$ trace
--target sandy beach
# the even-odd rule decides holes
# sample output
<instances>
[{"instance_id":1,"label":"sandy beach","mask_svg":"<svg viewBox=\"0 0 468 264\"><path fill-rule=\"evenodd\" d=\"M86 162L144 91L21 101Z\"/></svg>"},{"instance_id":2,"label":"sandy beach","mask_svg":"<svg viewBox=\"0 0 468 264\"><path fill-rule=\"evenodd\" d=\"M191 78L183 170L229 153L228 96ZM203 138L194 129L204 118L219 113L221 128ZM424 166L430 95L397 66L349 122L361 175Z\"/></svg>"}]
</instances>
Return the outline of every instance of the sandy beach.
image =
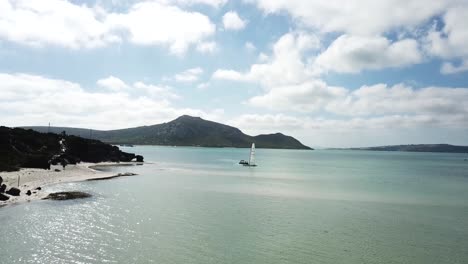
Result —
<instances>
[{"instance_id":1,"label":"sandy beach","mask_svg":"<svg viewBox=\"0 0 468 264\"><path fill-rule=\"evenodd\" d=\"M59 183L83 181L93 179L109 178L110 177L115 176L115 173L99 171L95 169L101 166L113 166L132 165L135 163L112 163L82 163L75 165L68 165L65 170L60 166L52 166L50 170L25 168L18 171L10 172L0 172L0 175L3 179L3 183L9 187L18 187L18 177L19 179L19 188L21 192L20 196L10 196L10 199L6 201L0 201L0 207L8 205L42 199L47 197L48 193L42 189L45 186ZM30 196L26 195L27 190L31 190L32 194ZM39 186L41 190L36 190Z\"/></svg>"}]
</instances>

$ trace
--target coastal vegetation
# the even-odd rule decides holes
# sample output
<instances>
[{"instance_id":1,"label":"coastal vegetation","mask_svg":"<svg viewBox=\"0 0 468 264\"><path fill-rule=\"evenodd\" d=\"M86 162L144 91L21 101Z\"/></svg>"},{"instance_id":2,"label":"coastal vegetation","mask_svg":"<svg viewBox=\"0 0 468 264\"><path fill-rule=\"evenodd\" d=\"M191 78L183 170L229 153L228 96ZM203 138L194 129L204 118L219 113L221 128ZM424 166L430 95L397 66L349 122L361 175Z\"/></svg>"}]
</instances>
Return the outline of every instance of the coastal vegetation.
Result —
<instances>
[{"instance_id":1,"label":"coastal vegetation","mask_svg":"<svg viewBox=\"0 0 468 264\"><path fill-rule=\"evenodd\" d=\"M64 133L57 134L53 133L41 133L31 130L16 128L0 127L0 171L14 171L23 168L36 168L49 169L51 164L60 164L64 166L81 162L103 162L107 161L112 162L127 162L137 158L142 159L142 157L137 155L120 151L118 147L95 140L82 138Z\"/></svg>"}]
</instances>

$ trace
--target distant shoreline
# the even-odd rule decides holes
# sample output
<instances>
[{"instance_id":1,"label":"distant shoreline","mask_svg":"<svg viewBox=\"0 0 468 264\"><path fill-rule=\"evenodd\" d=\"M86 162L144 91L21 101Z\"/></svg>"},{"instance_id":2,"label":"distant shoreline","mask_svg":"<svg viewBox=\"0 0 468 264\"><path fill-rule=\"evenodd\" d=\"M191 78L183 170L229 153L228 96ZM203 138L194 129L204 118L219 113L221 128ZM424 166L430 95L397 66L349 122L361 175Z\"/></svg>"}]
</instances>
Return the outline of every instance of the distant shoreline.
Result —
<instances>
[{"instance_id":1,"label":"distant shoreline","mask_svg":"<svg viewBox=\"0 0 468 264\"><path fill-rule=\"evenodd\" d=\"M329 148L326 150L347 150L370 151L378 151L399 152L415 152L438 153L461 153L459 154L468 153L468 146L461 146L446 144L409 144L407 145L398 145L378 146L372 147L350 148Z\"/></svg>"},{"instance_id":2,"label":"distant shoreline","mask_svg":"<svg viewBox=\"0 0 468 264\"><path fill-rule=\"evenodd\" d=\"M179 147L196 148L219 148L246 149L250 149L250 146L243 147L227 146L204 146L184 145L168 145L148 144L136 144L130 147L131 146L124 146L123 144L119 143L115 143L109 142L108 144L114 145L115 146L127 148L131 148L141 146L145 146L166 147L171 147L175 148ZM302 148L274 148L260 147L256 147L256 149L260 149L279 150L294 150L305 151L316 150L313 148L308 148L310 149Z\"/></svg>"}]
</instances>

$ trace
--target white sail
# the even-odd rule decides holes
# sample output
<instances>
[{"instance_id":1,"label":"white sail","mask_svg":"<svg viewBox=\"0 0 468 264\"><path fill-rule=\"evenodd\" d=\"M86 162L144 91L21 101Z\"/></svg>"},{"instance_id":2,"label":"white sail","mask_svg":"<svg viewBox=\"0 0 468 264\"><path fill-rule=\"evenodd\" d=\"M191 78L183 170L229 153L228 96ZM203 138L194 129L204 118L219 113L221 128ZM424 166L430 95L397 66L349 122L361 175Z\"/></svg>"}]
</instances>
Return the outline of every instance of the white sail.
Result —
<instances>
[{"instance_id":1,"label":"white sail","mask_svg":"<svg viewBox=\"0 0 468 264\"><path fill-rule=\"evenodd\" d=\"M249 163L249 165L255 165L255 143L252 143L250 154Z\"/></svg>"}]
</instances>

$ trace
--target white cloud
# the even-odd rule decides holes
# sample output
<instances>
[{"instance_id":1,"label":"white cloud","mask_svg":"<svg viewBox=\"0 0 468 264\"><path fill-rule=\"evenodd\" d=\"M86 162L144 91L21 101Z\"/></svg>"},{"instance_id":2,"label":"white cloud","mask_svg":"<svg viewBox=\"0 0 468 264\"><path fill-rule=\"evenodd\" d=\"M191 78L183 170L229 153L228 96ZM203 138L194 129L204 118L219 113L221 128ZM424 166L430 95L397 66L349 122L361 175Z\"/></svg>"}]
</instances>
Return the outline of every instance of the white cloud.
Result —
<instances>
[{"instance_id":1,"label":"white cloud","mask_svg":"<svg viewBox=\"0 0 468 264\"><path fill-rule=\"evenodd\" d=\"M143 92L144 95L154 99L165 100L179 99L181 97L172 91L174 89L170 86L162 85L146 84L140 81L139 82L135 82L133 85L134 92Z\"/></svg>"},{"instance_id":2,"label":"white cloud","mask_svg":"<svg viewBox=\"0 0 468 264\"><path fill-rule=\"evenodd\" d=\"M128 13L124 13L118 14L114 13L108 15L106 21L113 30L128 32L130 41L136 44L145 45L168 45L171 52L178 55L182 55L186 52L190 45L198 43L202 40L214 34L215 30L215 25L211 23L210 19L201 13L184 11L175 6L166 5L156 2L142 2L134 5Z\"/></svg>"},{"instance_id":3,"label":"white cloud","mask_svg":"<svg viewBox=\"0 0 468 264\"><path fill-rule=\"evenodd\" d=\"M246 42L245 45L245 49L246 47L247 51L252 52L256 50L256 49L255 45L251 42Z\"/></svg>"},{"instance_id":4,"label":"white cloud","mask_svg":"<svg viewBox=\"0 0 468 264\"><path fill-rule=\"evenodd\" d=\"M454 65L453 63L447 62L443 63L441 69L441 73L444 74L455 74L463 72L468 71L468 58L466 59L465 59L458 65Z\"/></svg>"},{"instance_id":5,"label":"white cloud","mask_svg":"<svg viewBox=\"0 0 468 264\"><path fill-rule=\"evenodd\" d=\"M172 94L168 93L168 87L160 87L139 82L132 85L133 89L147 90L142 94L128 92L92 92L88 91L76 83L58 79L53 79L37 75L0 73L0 81L2 85L0 89L0 119L3 125L15 126L24 125L38 125L50 123L59 126L87 127L98 129L110 129L152 124L166 122L183 114L199 116L209 119L219 120L224 113L222 109L216 109L206 112L198 109L186 108L175 108L171 103ZM156 93L151 95L151 91Z\"/></svg>"},{"instance_id":6,"label":"white cloud","mask_svg":"<svg viewBox=\"0 0 468 264\"><path fill-rule=\"evenodd\" d=\"M253 135L264 133L272 133L272 131L280 131L285 134L294 136L306 144L330 147L358 147L375 145L396 144L433 143L449 142L458 141L458 144L465 144L461 141L449 137L452 133L462 138L466 138L462 129L461 133L456 131L461 131L455 127L462 128L468 123L468 118L459 116L455 117L446 117L422 115L392 115L377 117L344 119L302 116L294 116L282 114L267 114L263 115L255 114L241 115L227 122L239 128L244 132Z\"/></svg>"},{"instance_id":7,"label":"white cloud","mask_svg":"<svg viewBox=\"0 0 468 264\"><path fill-rule=\"evenodd\" d=\"M76 5L67 1L59 0L26 1L0 1L0 38L27 45L38 46L42 46L50 44L74 49L83 48L91 48L100 47L113 42L118 42L122 39L118 36L109 32L109 28L105 23L105 15L101 16L98 9L94 9L83 5Z\"/></svg>"},{"instance_id":8,"label":"white cloud","mask_svg":"<svg viewBox=\"0 0 468 264\"><path fill-rule=\"evenodd\" d=\"M167 0L164 2L168 2L170 3L175 2L178 4L185 5L189 5L189 6L193 5L200 4L211 6L215 8L218 8L225 5L228 1L229 0L175 0L173 1Z\"/></svg>"},{"instance_id":9,"label":"white cloud","mask_svg":"<svg viewBox=\"0 0 468 264\"><path fill-rule=\"evenodd\" d=\"M229 70L219 69L215 71L212 76L213 79L225 80L240 81L244 81L248 80L247 76L245 76L245 75L233 70Z\"/></svg>"},{"instance_id":10,"label":"white cloud","mask_svg":"<svg viewBox=\"0 0 468 264\"><path fill-rule=\"evenodd\" d=\"M212 41L208 41L204 42L198 43L196 49L201 53L210 53L212 54L218 51L218 46L216 42Z\"/></svg>"},{"instance_id":11,"label":"white cloud","mask_svg":"<svg viewBox=\"0 0 468 264\"><path fill-rule=\"evenodd\" d=\"M230 11L226 13L225 13L223 17L223 24L225 29L228 30L240 30L246 27L247 21L240 18L236 11Z\"/></svg>"},{"instance_id":12,"label":"white cloud","mask_svg":"<svg viewBox=\"0 0 468 264\"><path fill-rule=\"evenodd\" d=\"M358 73L364 70L375 70L392 67L401 67L419 63L422 61L422 56L419 50L417 40L409 39L398 40L392 43L385 37L377 36L369 37L342 35L336 39L327 49L316 58L315 65L322 70L349 73Z\"/></svg>"},{"instance_id":13,"label":"white cloud","mask_svg":"<svg viewBox=\"0 0 468 264\"><path fill-rule=\"evenodd\" d=\"M197 89L200 90L206 90L208 87L209 89L210 83L206 82L205 83L201 83L197 85Z\"/></svg>"},{"instance_id":14,"label":"white cloud","mask_svg":"<svg viewBox=\"0 0 468 264\"><path fill-rule=\"evenodd\" d=\"M313 81L309 81L296 85L278 86L270 89L266 94L254 97L249 99L248 103L253 106L266 108L272 110L279 111L284 110L288 111L309 112L317 111L321 110L331 102L343 97L347 94L347 90L339 87L329 87L325 82L318 80Z\"/></svg>"},{"instance_id":15,"label":"white cloud","mask_svg":"<svg viewBox=\"0 0 468 264\"><path fill-rule=\"evenodd\" d=\"M248 114L238 116L226 123L237 127L247 134L253 135L278 132L295 137L305 144L314 147L357 147L387 145L425 143L448 143L463 145L467 141L466 131L463 127L453 128L453 123L459 122L455 119L449 120L439 119L429 116L422 116L395 115L380 117L343 119L328 117L314 117L301 115L269 114L262 115L258 114ZM468 123L465 117L464 124Z\"/></svg>"},{"instance_id":16,"label":"white cloud","mask_svg":"<svg viewBox=\"0 0 468 264\"><path fill-rule=\"evenodd\" d=\"M30 100L38 97L43 94L51 95L63 92L63 91L70 92L77 92L81 91L81 87L75 83L62 80L57 80L35 75L21 74L12 74L0 73L0 83L2 84L0 87L0 100L5 102L5 101Z\"/></svg>"},{"instance_id":17,"label":"white cloud","mask_svg":"<svg viewBox=\"0 0 468 264\"><path fill-rule=\"evenodd\" d=\"M203 69L199 67L195 67L197 68L192 68L184 71L180 73L175 75L174 79L179 82L194 82L199 80L200 76L203 72Z\"/></svg>"},{"instance_id":18,"label":"white cloud","mask_svg":"<svg viewBox=\"0 0 468 264\"><path fill-rule=\"evenodd\" d=\"M112 92L122 92L130 94L142 94L149 97L163 100L174 99L178 99L179 97L178 95L172 92L172 87L166 85L162 85L146 84L140 81L136 82L131 85L126 83L122 80L112 75L108 77L101 79L96 82L98 86L102 87Z\"/></svg>"},{"instance_id":19,"label":"white cloud","mask_svg":"<svg viewBox=\"0 0 468 264\"><path fill-rule=\"evenodd\" d=\"M443 17L444 27L439 31L434 27L429 32L426 38L427 50L433 55L444 58L463 57L468 56L468 48L466 44L468 41L468 29L466 26L466 19L468 16L468 5L463 6L459 6L455 8L450 8Z\"/></svg>"},{"instance_id":20,"label":"white cloud","mask_svg":"<svg viewBox=\"0 0 468 264\"><path fill-rule=\"evenodd\" d=\"M436 23L434 26L428 33L425 39L425 47L428 53L434 56L440 57L447 60L459 58L461 61L460 65L456 66L453 62L443 62L441 69L441 73L446 74L453 74L468 71L468 46L465 44L468 43L468 29L466 26L466 19L468 16L468 5L460 6L448 9L443 17L444 27L440 30L436 30Z\"/></svg>"},{"instance_id":21,"label":"white cloud","mask_svg":"<svg viewBox=\"0 0 468 264\"><path fill-rule=\"evenodd\" d=\"M381 34L390 30L401 28L409 29L423 23L435 15L440 14L448 7L459 2L458 0L433 1L417 0L382 0L378 1L368 0L348 1L344 4L342 0L329 0L325 1L317 0L246 0L255 4L266 13L278 13L285 11L304 25L325 32L343 32L360 35L377 34Z\"/></svg>"},{"instance_id":22,"label":"white cloud","mask_svg":"<svg viewBox=\"0 0 468 264\"><path fill-rule=\"evenodd\" d=\"M283 114L267 114L263 115L255 114L243 114L227 122L233 126L243 128L249 128L246 130L257 131L254 133L261 133L264 131L268 131L269 134L275 131L282 131L296 129L300 129L304 128L304 121L294 116L290 116Z\"/></svg>"},{"instance_id":23,"label":"white cloud","mask_svg":"<svg viewBox=\"0 0 468 264\"><path fill-rule=\"evenodd\" d=\"M101 79L97 81L97 84L102 87L113 91L119 91L128 88L128 86L125 82L118 78L113 76L109 76L109 77Z\"/></svg>"},{"instance_id":24,"label":"white cloud","mask_svg":"<svg viewBox=\"0 0 468 264\"><path fill-rule=\"evenodd\" d=\"M25 45L40 46L51 45L60 46L73 49L102 47L117 42L126 40L139 45L157 45L168 46L172 53L179 55L184 54L190 46L201 42L208 37L214 34L216 27L207 16L197 12L187 11L163 1L151 1L136 3L126 12L118 13L110 12L99 7L89 7L85 5L79 5L63 0L46 0L40 1L24 0L15 2L5 1L0 1L0 38Z\"/></svg>"},{"instance_id":25,"label":"white cloud","mask_svg":"<svg viewBox=\"0 0 468 264\"><path fill-rule=\"evenodd\" d=\"M267 62L269 58L269 56L262 52L262 54L261 52L258 56L258 61L261 62Z\"/></svg>"},{"instance_id":26,"label":"white cloud","mask_svg":"<svg viewBox=\"0 0 468 264\"><path fill-rule=\"evenodd\" d=\"M453 126L468 126L468 106L460 102L468 101L468 88L434 87L427 87L418 89L402 84L398 84L390 87L385 84L378 84L370 86L363 86L355 90L351 90L340 87L330 87L324 81L317 80L303 83L299 85L283 86L274 87L262 95L253 97L247 102L252 106L265 108L276 111L294 111L306 113L330 113L343 117L347 120L351 117L364 120L371 119L377 116L384 120L395 120L389 117L399 116L411 119L417 117L420 123L425 119L428 123L441 124Z\"/></svg>"},{"instance_id":27,"label":"white cloud","mask_svg":"<svg viewBox=\"0 0 468 264\"><path fill-rule=\"evenodd\" d=\"M249 71L245 72L240 72L232 70L220 69L214 72L212 78L217 79L235 80L240 81L258 82L268 89L268 87L301 83L305 81L315 74L305 58L304 53L319 48L320 42L315 35L302 32L291 32L284 35L274 44L272 57L264 57L266 62L252 65Z\"/></svg>"},{"instance_id":28,"label":"white cloud","mask_svg":"<svg viewBox=\"0 0 468 264\"><path fill-rule=\"evenodd\" d=\"M340 115L357 116L385 115L394 114L411 115L446 116L468 115L468 106L459 103L468 100L468 88L428 87L416 89L403 84L398 84L390 87L385 84L378 84L371 86L364 86L351 92L344 98L330 103L326 108L329 111Z\"/></svg>"}]
</instances>

